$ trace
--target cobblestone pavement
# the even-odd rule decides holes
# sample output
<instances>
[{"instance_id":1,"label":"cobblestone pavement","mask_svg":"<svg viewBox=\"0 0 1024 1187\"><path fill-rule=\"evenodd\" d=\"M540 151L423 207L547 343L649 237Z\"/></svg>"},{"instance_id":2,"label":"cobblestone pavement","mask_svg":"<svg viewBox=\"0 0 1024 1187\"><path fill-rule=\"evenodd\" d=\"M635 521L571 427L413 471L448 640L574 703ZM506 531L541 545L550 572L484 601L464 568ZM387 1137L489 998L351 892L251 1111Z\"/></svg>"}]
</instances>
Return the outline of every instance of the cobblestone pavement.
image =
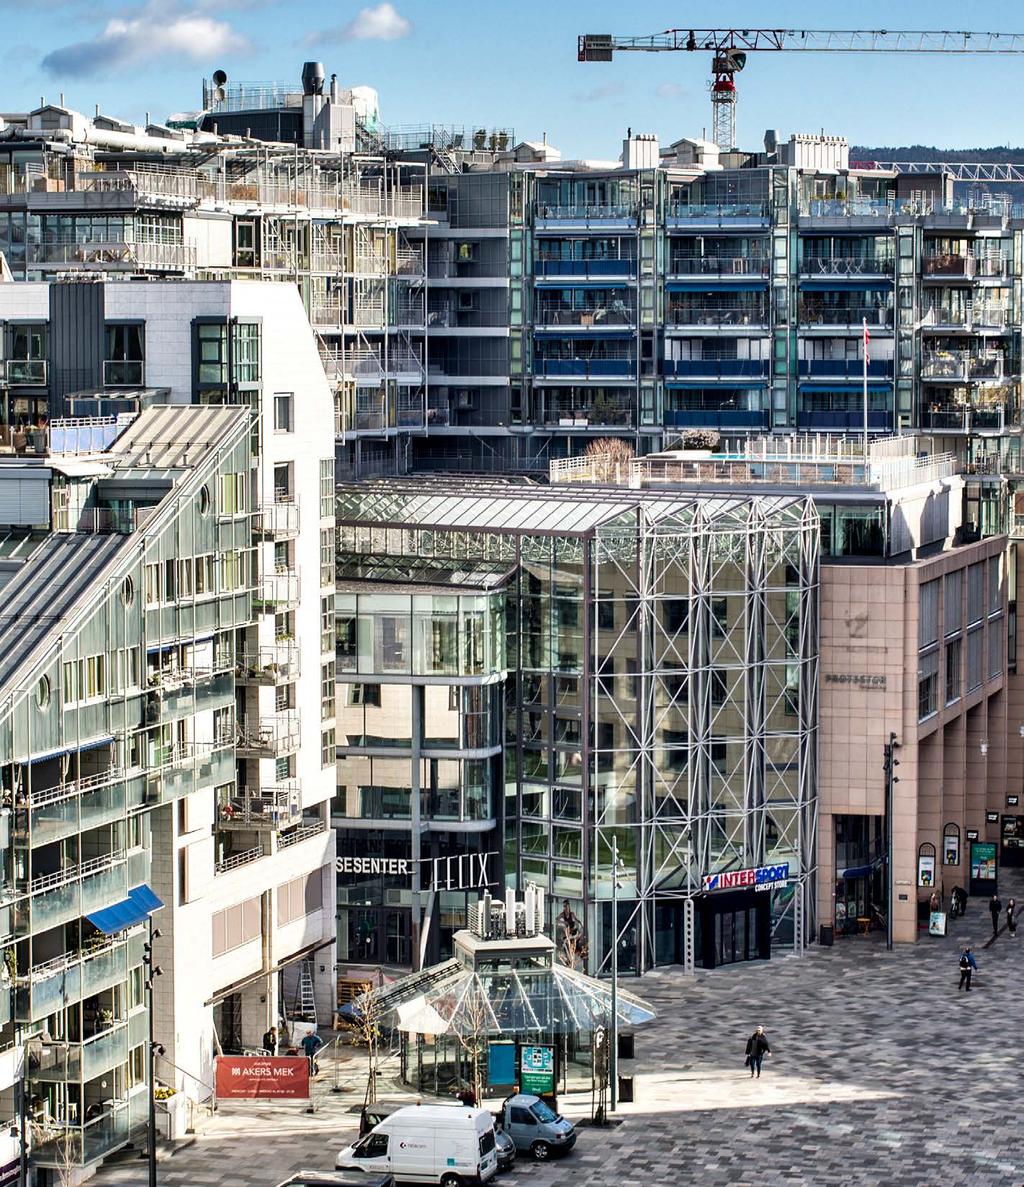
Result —
<instances>
[{"instance_id":1,"label":"cobblestone pavement","mask_svg":"<svg viewBox=\"0 0 1024 1187\"><path fill-rule=\"evenodd\" d=\"M1015 941L1004 933L986 950L992 927L984 903L976 898L946 939L927 938L888 954L877 936L840 941L833 947L698 975L689 981L670 968L627 983L656 1005L659 1020L636 1034L636 1057L619 1068L636 1076L636 1104L622 1107L623 1125L604 1131L584 1129L574 1152L563 1161L537 1165L521 1161L502 1181L530 1187L623 1187L694 1183L704 1187L1021 1187L1024 1183L1020 1128L1021 1057L1016 1010L1024 961L1024 927ZM357 1091L331 1095L325 1086L321 1109L314 1117L277 1110L220 1114L194 1144L161 1161L159 1182L171 1187L271 1187L298 1169L327 1169L356 1124L349 1110ZM743 1068L745 1038L758 1022L764 1025L774 1050L759 1081ZM957 951L964 942L972 943L980 965L973 993L958 992ZM100 1171L96 1187L145 1184L144 1166L134 1163ZM1003 901L1024 884L1003 874ZM582 1116L590 1102L568 1100L565 1112Z\"/></svg>"}]
</instances>

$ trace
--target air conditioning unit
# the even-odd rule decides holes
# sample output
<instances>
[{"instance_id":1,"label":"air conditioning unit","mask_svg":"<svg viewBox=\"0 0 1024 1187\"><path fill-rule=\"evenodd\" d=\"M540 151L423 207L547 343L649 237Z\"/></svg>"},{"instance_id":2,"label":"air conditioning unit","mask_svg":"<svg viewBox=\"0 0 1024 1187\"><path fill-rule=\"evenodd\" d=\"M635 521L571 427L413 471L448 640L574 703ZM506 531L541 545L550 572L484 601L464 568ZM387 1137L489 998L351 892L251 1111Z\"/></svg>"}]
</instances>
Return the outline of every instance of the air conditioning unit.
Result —
<instances>
[{"instance_id":1,"label":"air conditioning unit","mask_svg":"<svg viewBox=\"0 0 1024 1187\"><path fill-rule=\"evenodd\" d=\"M385 889L385 906L398 907L402 905L402 891L397 889Z\"/></svg>"},{"instance_id":2,"label":"air conditioning unit","mask_svg":"<svg viewBox=\"0 0 1024 1187\"><path fill-rule=\"evenodd\" d=\"M469 409L474 406L473 391L470 389L461 388L456 390L456 407L460 409Z\"/></svg>"}]
</instances>

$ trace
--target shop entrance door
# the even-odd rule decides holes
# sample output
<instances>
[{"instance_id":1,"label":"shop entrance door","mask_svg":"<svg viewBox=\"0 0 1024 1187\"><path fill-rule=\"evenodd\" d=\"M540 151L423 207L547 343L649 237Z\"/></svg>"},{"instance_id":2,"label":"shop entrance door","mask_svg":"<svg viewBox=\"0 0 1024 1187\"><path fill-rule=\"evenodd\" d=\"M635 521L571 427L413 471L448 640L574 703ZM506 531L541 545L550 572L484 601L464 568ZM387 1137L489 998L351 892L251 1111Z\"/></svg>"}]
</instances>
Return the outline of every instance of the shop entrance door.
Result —
<instances>
[{"instance_id":1,"label":"shop entrance door","mask_svg":"<svg viewBox=\"0 0 1024 1187\"><path fill-rule=\"evenodd\" d=\"M715 962L716 966L757 958L757 929L756 908L742 908L741 909L717 914L715 918Z\"/></svg>"},{"instance_id":2,"label":"shop entrance door","mask_svg":"<svg viewBox=\"0 0 1024 1187\"><path fill-rule=\"evenodd\" d=\"M697 948L698 957L706 969L744 961L769 958L771 945L771 895L750 890L729 893L705 895L698 903L698 914L700 921L700 938Z\"/></svg>"}]
</instances>

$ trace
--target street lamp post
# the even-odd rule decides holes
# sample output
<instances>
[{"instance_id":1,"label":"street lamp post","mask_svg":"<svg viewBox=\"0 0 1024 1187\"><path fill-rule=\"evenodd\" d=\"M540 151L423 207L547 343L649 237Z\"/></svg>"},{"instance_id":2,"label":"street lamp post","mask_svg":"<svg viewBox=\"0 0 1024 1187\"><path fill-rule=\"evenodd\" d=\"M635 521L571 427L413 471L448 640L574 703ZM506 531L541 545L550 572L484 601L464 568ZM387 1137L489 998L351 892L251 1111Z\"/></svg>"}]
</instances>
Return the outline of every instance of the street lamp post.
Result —
<instances>
[{"instance_id":1,"label":"street lamp post","mask_svg":"<svg viewBox=\"0 0 1024 1187\"><path fill-rule=\"evenodd\" d=\"M899 745L895 732L890 732L888 741L884 747L885 759L884 764L885 780L885 823L887 908L886 917L886 950L893 950L893 941L894 879L893 874L893 810L894 788L899 779L895 774L895 767L900 764L895 755Z\"/></svg>"},{"instance_id":2,"label":"street lamp post","mask_svg":"<svg viewBox=\"0 0 1024 1187\"><path fill-rule=\"evenodd\" d=\"M612 835L612 921L611 1006L611 1042L609 1054L610 1088L610 1107L612 1112L616 1111L618 1091L618 961L618 926L617 903L618 880L620 875L620 863L618 854L617 837Z\"/></svg>"},{"instance_id":3,"label":"street lamp post","mask_svg":"<svg viewBox=\"0 0 1024 1187\"><path fill-rule=\"evenodd\" d=\"M156 1045L154 1034L154 984L156 977L162 975L162 969L154 963L153 949L154 941L160 937L162 933L154 927L152 913L148 918L148 941L144 946L143 962L146 968L145 985L148 1016L148 1142L147 1147L148 1169L148 1187L157 1187L155 1068Z\"/></svg>"}]
</instances>

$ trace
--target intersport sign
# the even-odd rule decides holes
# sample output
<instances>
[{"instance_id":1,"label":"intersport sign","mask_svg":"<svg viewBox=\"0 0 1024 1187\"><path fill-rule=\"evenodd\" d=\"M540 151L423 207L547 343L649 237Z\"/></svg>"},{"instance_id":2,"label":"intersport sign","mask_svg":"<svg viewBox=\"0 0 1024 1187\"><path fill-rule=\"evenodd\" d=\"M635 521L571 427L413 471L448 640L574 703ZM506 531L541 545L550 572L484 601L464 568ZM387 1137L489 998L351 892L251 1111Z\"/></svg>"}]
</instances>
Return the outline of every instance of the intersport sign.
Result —
<instances>
[{"instance_id":1,"label":"intersport sign","mask_svg":"<svg viewBox=\"0 0 1024 1187\"><path fill-rule=\"evenodd\" d=\"M759 891L765 891L786 885L789 880L789 862L776 865L757 867L703 876L703 889L705 893L717 891L740 889L753 889Z\"/></svg>"}]
</instances>

